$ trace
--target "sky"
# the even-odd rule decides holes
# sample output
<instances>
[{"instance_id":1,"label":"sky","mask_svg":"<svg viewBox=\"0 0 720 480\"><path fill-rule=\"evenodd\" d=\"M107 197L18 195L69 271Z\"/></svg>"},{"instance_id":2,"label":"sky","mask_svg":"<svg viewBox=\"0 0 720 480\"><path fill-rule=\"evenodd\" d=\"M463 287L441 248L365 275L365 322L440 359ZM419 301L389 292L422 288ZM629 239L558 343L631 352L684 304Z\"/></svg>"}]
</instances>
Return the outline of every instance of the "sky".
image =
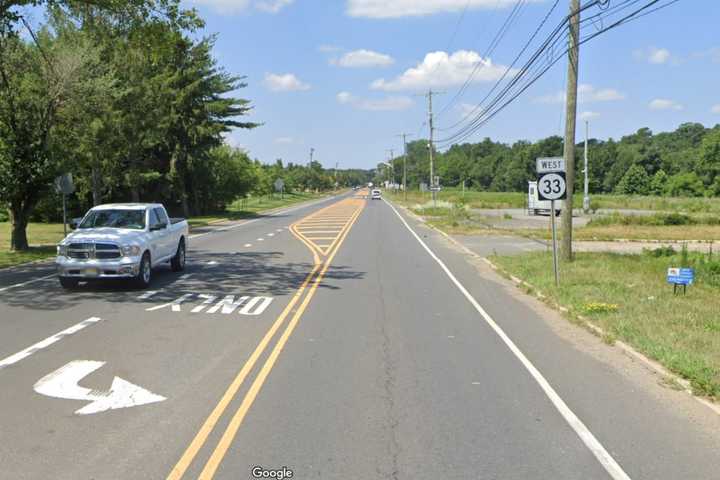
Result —
<instances>
[{"instance_id":1,"label":"sky","mask_svg":"<svg viewBox=\"0 0 720 480\"><path fill-rule=\"evenodd\" d=\"M328 168L372 168L391 154L401 155L403 141L396 135L408 132L409 140L427 137L427 99L421 95L430 88L444 93L433 98L439 139L453 131L451 127L463 119L497 82L548 12L552 11L541 39L567 14L569 1L561 0L553 11L554 0L526 0L516 19L493 50L490 44L518 1L514 0L186 0L184 6L197 8L206 23L205 34L217 34L216 59L229 73L245 76L248 86L237 93L255 106L248 120L264 123L259 129L232 131L226 142L247 150L252 157L268 163L280 157L286 162L305 163L314 148L314 158ZM720 4L717 0L680 0L675 4L599 36L580 48L578 142L584 134L584 120L588 119L591 138L619 138L646 126L655 132L674 130L682 122L700 122L709 127L720 123L720 36L716 35ZM509 143L563 134L567 61L563 58L514 102L467 140L478 141L486 137ZM456 99L456 93L479 63L480 67L462 96ZM598 23L587 26L587 33L603 26ZM588 16L600 12L597 6L587 11ZM610 8L622 0L610 0Z\"/></svg>"}]
</instances>

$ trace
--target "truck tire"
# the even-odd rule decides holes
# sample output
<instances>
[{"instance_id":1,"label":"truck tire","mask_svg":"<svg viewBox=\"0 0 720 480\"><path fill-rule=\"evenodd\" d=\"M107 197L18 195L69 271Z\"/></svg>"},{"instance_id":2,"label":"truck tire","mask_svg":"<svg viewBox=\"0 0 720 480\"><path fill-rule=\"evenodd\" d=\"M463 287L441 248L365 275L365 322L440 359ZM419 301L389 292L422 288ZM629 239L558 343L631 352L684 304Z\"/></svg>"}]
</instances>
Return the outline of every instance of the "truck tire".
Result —
<instances>
[{"instance_id":1,"label":"truck tire","mask_svg":"<svg viewBox=\"0 0 720 480\"><path fill-rule=\"evenodd\" d=\"M151 280L152 274L152 270L150 254L147 252L145 252L142 257L139 268L138 273L134 280L134 284L139 288L143 289L149 287Z\"/></svg>"},{"instance_id":2,"label":"truck tire","mask_svg":"<svg viewBox=\"0 0 720 480\"><path fill-rule=\"evenodd\" d=\"M60 284L63 289L72 289L77 288L78 284L79 281L77 279L68 277L64 277L60 276L59 279Z\"/></svg>"},{"instance_id":3,"label":"truck tire","mask_svg":"<svg viewBox=\"0 0 720 480\"><path fill-rule=\"evenodd\" d=\"M175 256L171 260L171 267L172 271L177 272L185 270L186 254L185 241L181 237Z\"/></svg>"}]
</instances>

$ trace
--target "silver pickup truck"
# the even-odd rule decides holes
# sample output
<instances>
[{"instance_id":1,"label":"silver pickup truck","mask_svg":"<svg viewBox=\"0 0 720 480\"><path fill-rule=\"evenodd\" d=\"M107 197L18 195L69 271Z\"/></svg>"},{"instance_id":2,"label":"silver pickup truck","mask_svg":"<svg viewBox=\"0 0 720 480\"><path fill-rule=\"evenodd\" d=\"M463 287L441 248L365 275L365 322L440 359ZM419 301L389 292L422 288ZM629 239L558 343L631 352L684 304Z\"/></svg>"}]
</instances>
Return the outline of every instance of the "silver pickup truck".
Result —
<instances>
[{"instance_id":1,"label":"silver pickup truck","mask_svg":"<svg viewBox=\"0 0 720 480\"><path fill-rule=\"evenodd\" d=\"M158 265L169 262L173 271L182 271L185 266L189 228L186 219L169 218L163 205L159 204L107 204L94 207L78 222L74 231L58 244L56 262L60 285L68 289L77 287L80 280L131 278L139 288L146 288L151 283L152 269Z\"/></svg>"}]
</instances>

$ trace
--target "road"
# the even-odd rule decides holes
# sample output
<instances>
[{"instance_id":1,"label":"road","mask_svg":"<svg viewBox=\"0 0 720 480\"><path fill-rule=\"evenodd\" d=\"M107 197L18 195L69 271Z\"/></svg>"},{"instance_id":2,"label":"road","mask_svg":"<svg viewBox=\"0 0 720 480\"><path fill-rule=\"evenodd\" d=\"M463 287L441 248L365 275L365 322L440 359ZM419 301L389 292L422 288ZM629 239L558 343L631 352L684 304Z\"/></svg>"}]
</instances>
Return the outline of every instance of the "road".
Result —
<instances>
[{"instance_id":1,"label":"road","mask_svg":"<svg viewBox=\"0 0 720 480\"><path fill-rule=\"evenodd\" d=\"M636 363L539 305L456 249L444 239L384 201L370 201L351 193L207 232L191 240L186 272L157 271L150 291L137 291L124 284L87 285L71 292L61 290L48 265L39 264L0 272L0 478L107 479L253 478L253 467L291 472L294 479L720 479L720 419L706 407L669 388Z\"/></svg>"}]
</instances>

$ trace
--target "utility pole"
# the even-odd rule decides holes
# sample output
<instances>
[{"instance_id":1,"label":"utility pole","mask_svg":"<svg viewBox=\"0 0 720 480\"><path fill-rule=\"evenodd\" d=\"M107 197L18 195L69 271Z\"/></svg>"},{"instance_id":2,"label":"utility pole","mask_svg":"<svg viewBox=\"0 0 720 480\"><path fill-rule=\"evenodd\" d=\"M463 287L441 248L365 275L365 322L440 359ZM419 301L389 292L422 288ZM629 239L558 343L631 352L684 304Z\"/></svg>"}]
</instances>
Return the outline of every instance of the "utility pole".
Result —
<instances>
[{"instance_id":1,"label":"utility pole","mask_svg":"<svg viewBox=\"0 0 720 480\"><path fill-rule=\"evenodd\" d=\"M430 170L430 186L433 203L436 204L435 180L433 150L434 126L433 122L432 99L433 95L438 95L445 92L436 92L431 89L430 88L425 96L428 98L428 115L429 137L428 150L429 148Z\"/></svg>"},{"instance_id":2,"label":"utility pole","mask_svg":"<svg viewBox=\"0 0 720 480\"><path fill-rule=\"evenodd\" d=\"M389 164L392 172L391 183L393 186L395 183L395 176L394 155L394 149L388 149L386 150L390 155L390 160Z\"/></svg>"},{"instance_id":3,"label":"utility pole","mask_svg":"<svg viewBox=\"0 0 720 480\"><path fill-rule=\"evenodd\" d=\"M337 178L338 168L339 162L336 162L335 166L334 177L334 185L335 191L337 191L338 185Z\"/></svg>"},{"instance_id":4,"label":"utility pole","mask_svg":"<svg viewBox=\"0 0 720 480\"><path fill-rule=\"evenodd\" d=\"M413 134L403 133L396 136L402 137L403 141L403 150L404 154L403 159L403 188L404 200L407 201L407 159L408 155L407 146L407 142L406 137Z\"/></svg>"},{"instance_id":5,"label":"utility pole","mask_svg":"<svg viewBox=\"0 0 720 480\"><path fill-rule=\"evenodd\" d=\"M315 149L314 148L310 148L310 159L309 166L311 166L313 161L313 157Z\"/></svg>"},{"instance_id":6,"label":"utility pole","mask_svg":"<svg viewBox=\"0 0 720 480\"><path fill-rule=\"evenodd\" d=\"M579 0L570 0L570 10L571 16L569 25L568 44L568 62L565 133L564 142L564 157L566 169L567 197L565 201L565 207L562 211L562 225L563 235L561 247L562 258L567 261L572 261L573 257L572 245L573 213L573 199L575 175L575 147L577 100L579 54L579 38L580 4Z\"/></svg>"},{"instance_id":7,"label":"utility pole","mask_svg":"<svg viewBox=\"0 0 720 480\"><path fill-rule=\"evenodd\" d=\"M589 184L588 157L588 142L589 122L587 119L585 122L585 131L584 154L584 186L583 209L584 213L588 213L590 209Z\"/></svg>"}]
</instances>

